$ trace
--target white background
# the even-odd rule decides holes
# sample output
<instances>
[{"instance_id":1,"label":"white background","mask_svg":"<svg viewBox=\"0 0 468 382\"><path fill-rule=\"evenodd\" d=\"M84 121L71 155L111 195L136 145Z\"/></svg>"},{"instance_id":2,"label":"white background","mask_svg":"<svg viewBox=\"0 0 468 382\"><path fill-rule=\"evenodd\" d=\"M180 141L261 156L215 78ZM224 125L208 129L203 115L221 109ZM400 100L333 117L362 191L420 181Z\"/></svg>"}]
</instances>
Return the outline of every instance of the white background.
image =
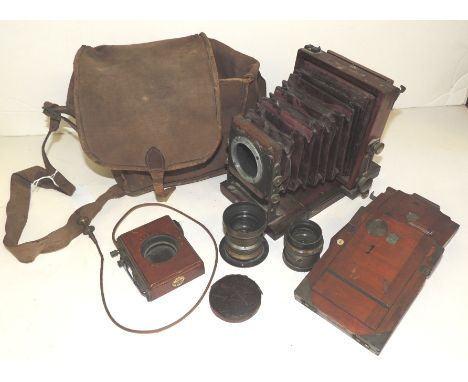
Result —
<instances>
[{"instance_id":1,"label":"white background","mask_svg":"<svg viewBox=\"0 0 468 382\"><path fill-rule=\"evenodd\" d=\"M0 22L0 44L2 51L0 78L0 135L45 134L46 120L41 113L41 106L45 100L64 105L74 56L80 45L125 44L152 41L189 35L203 31L210 37L217 39L244 53L257 58L261 64L261 71L267 82L269 92L292 72L297 49L311 43L337 52L393 79L397 85L404 84L408 90L396 103L395 108L465 104L468 92L468 21L399 21L337 21L331 22L309 21L221 21L201 21L179 22L175 21L105 22L100 21L84 22Z\"/></svg>"},{"instance_id":2,"label":"white background","mask_svg":"<svg viewBox=\"0 0 468 382\"><path fill-rule=\"evenodd\" d=\"M419 194L441 205L441 209L462 227L447 247L441 262L378 358L293 299L293 291L305 275L289 270L281 260L282 241L269 241L271 253L264 263L251 269L240 270L220 261L215 280L229 273L244 273L256 281L263 291L262 305L256 316L242 324L227 324L212 315L207 299L185 322L161 334L142 336L126 333L113 326L102 309L98 287L99 258L90 240L81 236L63 250L41 256L32 264L22 264L0 247L0 381L47 380L58 381L79 380L219 380L223 381L304 380L378 381L419 380L466 380L468 359L468 258L467 227L468 108L452 106L394 110L382 138L387 145L379 160L382 170L372 189L379 194L388 186ZM131 43L185 35L201 31L259 59L270 91L292 71L296 50L309 42L339 52L394 79L409 88L400 98L396 106L405 107L464 102L466 98L467 23L323 22L188 22L101 23L65 22L57 23L0 23L2 54L0 77L0 135L44 134L47 124L39 109L44 100L64 102L74 54L80 44ZM112 248L110 232L117 219L134 204L155 200L150 193L135 199L128 197L109 202L95 220L96 234L106 255L105 286L110 308L123 324L145 329L167 323L185 311L199 295L207 279L206 275L151 303L145 302L122 269L107 254ZM32 240L62 225L72 211L102 193L114 180L84 157L76 137L68 131L57 135L49 158L77 187L77 194L71 198L45 189L33 193L30 220L21 240ZM223 176L177 188L169 203L193 215L209 227L218 241L222 238L221 213L231 203L218 192ZM0 137L0 214L0 225L4 225L10 173L40 163L41 137ZM368 199L343 199L314 218L323 228L325 244ZM202 231L184 219L173 216L181 222L188 238L205 262L207 274L213 263L213 249ZM167 213L161 209L138 211L122 228L122 232Z\"/></svg>"},{"instance_id":3,"label":"white background","mask_svg":"<svg viewBox=\"0 0 468 382\"><path fill-rule=\"evenodd\" d=\"M263 292L262 305L256 316L242 324L230 324L220 320L211 312L207 298L187 320L166 332L152 335L137 335L123 332L109 321L101 305L99 293L99 257L92 243L82 235L61 251L41 255L31 264L21 264L4 248L0 248L0 372L6 376L5 381L45 380L54 381L91 379L97 373L102 380L136 380L137 376L157 380L261 381L266 380L287 380L406 381L409 375L418 380L444 380L465 381L468 358L468 255L467 229L468 221L466 169L468 165L468 108L461 106L396 110L392 113L383 137L386 147L379 159L382 169L372 188L378 194L389 186L411 193L417 193L433 201L461 227L447 247L438 266L378 357L296 301L293 292L305 275L291 270L284 265L281 256L283 242L269 240L270 254L263 263L250 269L237 269L220 260L215 280L227 274L245 274L257 282ZM109 202L94 221L97 236L106 257L105 288L110 309L122 323L137 328L157 327L178 317L191 306L203 289L208 276L200 277L150 304L141 296L127 275L108 254L112 249L111 230L122 214L135 204L154 201L152 193L136 198L126 197ZM89 167L73 134L59 134L49 156L79 189L72 198L53 191L41 189L33 193L30 218L21 240L33 240L62 225L76 208L98 196L115 181L102 175L101 168ZM220 176L209 180L178 187L171 197L169 204L191 214L209 227L218 242L223 237L221 218L223 210L231 203L219 192L219 183L226 177ZM0 162L0 180L6 186L12 172L40 162L40 136L0 138L0 152L11 160ZM312 219L322 226L326 249L330 239L369 200L344 198ZM213 264L214 252L211 242L201 229L184 219L173 215L182 224L188 239L202 258L208 273ZM166 214L166 210L147 208L133 214L120 229L124 232ZM9 191L7 186L0 189L0 226L4 224L4 210Z\"/></svg>"}]
</instances>

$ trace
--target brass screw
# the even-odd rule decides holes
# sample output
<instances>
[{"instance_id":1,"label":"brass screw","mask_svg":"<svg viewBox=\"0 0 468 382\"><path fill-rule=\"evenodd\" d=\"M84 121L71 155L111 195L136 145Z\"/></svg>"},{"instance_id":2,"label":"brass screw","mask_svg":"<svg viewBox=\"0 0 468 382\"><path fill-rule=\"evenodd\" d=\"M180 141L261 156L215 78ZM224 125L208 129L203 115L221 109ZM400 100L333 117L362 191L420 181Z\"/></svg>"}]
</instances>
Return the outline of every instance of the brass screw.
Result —
<instances>
[{"instance_id":1,"label":"brass screw","mask_svg":"<svg viewBox=\"0 0 468 382\"><path fill-rule=\"evenodd\" d=\"M272 204L278 204L280 201L280 195L278 194L274 194L271 196L271 200Z\"/></svg>"},{"instance_id":2,"label":"brass screw","mask_svg":"<svg viewBox=\"0 0 468 382\"><path fill-rule=\"evenodd\" d=\"M338 245L341 246L344 244L344 240L342 239L338 239L337 242Z\"/></svg>"},{"instance_id":3,"label":"brass screw","mask_svg":"<svg viewBox=\"0 0 468 382\"><path fill-rule=\"evenodd\" d=\"M283 180L282 176L276 176L273 180L273 184L275 187L279 187L283 181Z\"/></svg>"}]
</instances>

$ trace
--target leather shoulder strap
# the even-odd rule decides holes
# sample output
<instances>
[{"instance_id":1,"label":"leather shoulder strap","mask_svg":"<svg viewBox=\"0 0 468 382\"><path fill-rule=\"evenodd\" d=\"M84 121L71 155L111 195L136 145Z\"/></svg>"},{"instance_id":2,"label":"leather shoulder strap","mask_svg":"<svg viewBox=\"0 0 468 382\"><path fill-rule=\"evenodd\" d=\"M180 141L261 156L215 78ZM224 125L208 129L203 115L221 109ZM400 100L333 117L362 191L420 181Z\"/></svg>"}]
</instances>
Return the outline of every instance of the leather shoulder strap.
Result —
<instances>
[{"instance_id":1,"label":"leather shoulder strap","mask_svg":"<svg viewBox=\"0 0 468 382\"><path fill-rule=\"evenodd\" d=\"M77 221L82 217L87 217L90 221L94 218L108 200L125 195L124 191L117 185L112 186L94 202L82 206L72 214L65 225L42 238L24 243L18 243L28 218L32 188L37 186L50 189L54 189L67 195L72 195L75 190L75 186L53 167L47 157L45 150L46 143L52 133L58 129L61 119L66 120L71 126L75 127L71 121L61 115L65 108L49 103L44 103L44 113L50 117L50 124L49 131L42 144L42 154L45 167L35 166L12 174L10 184L10 199L6 208L6 217L5 234L3 242L7 249L21 262L32 262L39 254L58 250L65 247L76 237L82 233L82 227Z\"/></svg>"}]
</instances>

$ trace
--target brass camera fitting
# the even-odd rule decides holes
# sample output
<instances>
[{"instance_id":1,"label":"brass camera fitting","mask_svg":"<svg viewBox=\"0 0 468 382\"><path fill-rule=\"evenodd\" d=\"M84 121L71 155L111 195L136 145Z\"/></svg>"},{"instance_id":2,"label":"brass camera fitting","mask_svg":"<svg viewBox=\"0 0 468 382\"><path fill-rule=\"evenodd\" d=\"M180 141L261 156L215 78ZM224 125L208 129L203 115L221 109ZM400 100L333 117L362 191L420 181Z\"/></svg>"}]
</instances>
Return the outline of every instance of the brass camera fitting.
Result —
<instances>
[{"instance_id":1,"label":"brass camera fitting","mask_svg":"<svg viewBox=\"0 0 468 382\"><path fill-rule=\"evenodd\" d=\"M265 211L259 206L255 204L247 202L239 202L231 205L223 212L223 226L225 235L221 242L219 247L220 253L223 259L230 264L239 267L252 267L262 262L268 256L269 246L264 236L264 232L267 224L267 219Z\"/></svg>"}]
</instances>

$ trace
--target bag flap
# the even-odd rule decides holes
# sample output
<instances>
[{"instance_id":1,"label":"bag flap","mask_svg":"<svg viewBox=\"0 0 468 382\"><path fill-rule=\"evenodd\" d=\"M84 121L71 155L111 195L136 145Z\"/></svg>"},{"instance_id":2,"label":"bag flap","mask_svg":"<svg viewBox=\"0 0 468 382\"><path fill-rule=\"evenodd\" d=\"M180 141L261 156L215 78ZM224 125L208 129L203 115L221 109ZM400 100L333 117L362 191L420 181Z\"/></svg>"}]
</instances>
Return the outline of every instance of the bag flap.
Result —
<instances>
[{"instance_id":1,"label":"bag flap","mask_svg":"<svg viewBox=\"0 0 468 382\"><path fill-rule=\"evenodd\" d=\"M221 140L221 131L218 74L209 39L202 33L197 35L174 39L141 44L90 47L82 46L75 57L73 87L74 107L83 150L96 162L113 169L126 170L147 170L146 155L154 147L162 154L165 171L185 168L205 162L213 155Z\"/></svg>"}]
</instances>

